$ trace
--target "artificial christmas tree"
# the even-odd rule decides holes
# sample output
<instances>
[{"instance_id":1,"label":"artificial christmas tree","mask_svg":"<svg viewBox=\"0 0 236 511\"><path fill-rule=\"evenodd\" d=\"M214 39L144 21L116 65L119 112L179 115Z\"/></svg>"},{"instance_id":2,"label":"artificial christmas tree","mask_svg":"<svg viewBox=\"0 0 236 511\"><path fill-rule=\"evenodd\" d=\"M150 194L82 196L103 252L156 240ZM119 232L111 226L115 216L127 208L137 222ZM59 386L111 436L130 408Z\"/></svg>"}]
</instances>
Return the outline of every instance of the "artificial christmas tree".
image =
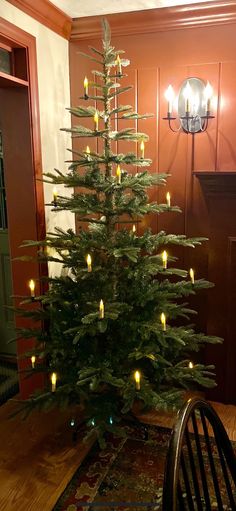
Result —
<instances>
[{"instance_id":1,"label":"artificial christmas tree","mask_svg":"<svg viewBox=\"0 0 236 511\"><path fill-rule=\"evenodd\" d=\"M89 57L100 66L94 73L94 81L84 80L84 105L69 109L73 117L91 119L91 128L78 125L66 130L88 142L88 138L98 138L103 147L99 153L90 151L89 146L83 151L72 150L74 157L66 174L59 171L45 175L45 180L55 185L61 184L72 189L71 198L59 196L54 189L53 211L69 210L75 213L79 227L77 231L57 229L40 242L27 241L24 245L38 246L39 261L52 261L64 266L62 276L47 279L48 289L39 297L31 287L31 297L23 301L18 313L40 322L35 329L21 330L18 337L36 339L35 349L25 354L32 362L31 371L46 372L46 388L23 404L26 412L36 407L43 409L56 405L63 406L79 403L83 408L83 414L90 426L100 435L131 410L135 400L154 408L165 408L176 405L182 390L194 384L209 387L214 385L214 367L190 363L190 353L199 351L204 343L218 343L220 339L195 332L187 320L193 312L183 301L185 297L212 284L204 280L195 280L193 270L188 271L169 266L175 259L169 258L165 248L169 244L193 248L201 243L201 238L188 239L183 235L174 235L163 232L154 233L150 230L138 235L135 229L143 215L153 215L168 211L179 211L178 207L171 207L169 195L166 204L149 203L147 189L154 186L165 185L167 176L163 174L149 174L147 169L152 161L145 157L145 142L149 137L132 129L112 130L113 119L145 119L148 115L139 115L128 105L117 104L117 98L130 88L120 86L124 68L130 62L120 57L122 51L117 51L110 45L110 31L107 21L103 21L103 51L92 48ZM140 144L139 152L117 153L113 142L124 140ZM85 104L88 98L95 101L96 108ZM138 167L138 172L132 174L132 167ZM27 305L34 301L33 307Z\"/></svg>"}]
</instances>

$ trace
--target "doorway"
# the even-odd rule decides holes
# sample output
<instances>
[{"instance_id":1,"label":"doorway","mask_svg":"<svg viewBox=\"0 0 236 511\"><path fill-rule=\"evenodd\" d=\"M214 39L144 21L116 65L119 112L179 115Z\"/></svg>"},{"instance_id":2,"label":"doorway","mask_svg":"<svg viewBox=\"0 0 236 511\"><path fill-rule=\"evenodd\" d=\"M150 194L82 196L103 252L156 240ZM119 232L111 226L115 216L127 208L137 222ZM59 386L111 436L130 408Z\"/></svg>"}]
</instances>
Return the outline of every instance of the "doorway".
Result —
<instances>
[{"instance_id":1,"label":"doorway","mask_svg":"<svg viewBox=\"0 0 236 511\"><path fill-rule=\"evenodd\" d=\"M8 307L12 305L12 281L10 257L8 233L8 225L7 212L4 167L4 155L2 137L2 133L0 130L0 405L5 403L11 397L18 393L19 390L16 351L16 341L9 342L16 337L15 328L14 314ZM1 118L0 125L1 127Z\"/></svg>"},{"instance_id":2,"label":"doorway","mask_svg":"<svg viewBox=\"0 0 236 511\"><path fill-rule=\"evenodd\" d=\"M1 158L0 191L0 293L0 358L15 359L19 374L19 389L21 398L27 398L34 390L42 385L42 378L38 375L30 378L26 377L24 372L30 365L30 361L21 356L33 346L34 341L20 338L14 343L8 344L8 339L14 337L14 330L23 327L32 327L31 323L7 310L3 305L11 304L11 296L16 307L29 292L28 283L31 278L39 282L41 270L37 261L23 262L17 259L27 253L20 246L25 239L39 240L45 237L45 224L43 190L42 182L38 180L42 175L37 76L36 47L35 38L5 20L0 19L0 133L2 144ZM35 257L35 250L33 249L26 254ZM41 287L38 282L38 293Z\"/></svg>"}]
</instances>

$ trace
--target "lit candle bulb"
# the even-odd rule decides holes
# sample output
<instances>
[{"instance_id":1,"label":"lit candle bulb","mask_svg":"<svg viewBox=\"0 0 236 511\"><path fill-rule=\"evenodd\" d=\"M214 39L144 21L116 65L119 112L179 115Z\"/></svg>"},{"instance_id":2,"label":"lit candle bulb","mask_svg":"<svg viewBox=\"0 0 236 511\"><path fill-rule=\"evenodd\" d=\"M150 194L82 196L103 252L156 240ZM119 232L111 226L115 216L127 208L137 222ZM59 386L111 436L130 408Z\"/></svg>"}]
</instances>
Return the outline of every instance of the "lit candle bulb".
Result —
<instances>
[{"instance_id":1,"label":"lit candle bulb","mask_svg":"<svg viewBox=\"0 0 236 511\"><path fill-rule=\"evenodd\" d=\"M100 319L104 319L104 304L102 299L100 300L99 309L99 317Z\"/></svg>"},{"instance_id":2,"label":"lit candle bulb","mask_svg":"<svg viewBox=\"0 0 236 511\"><path fill-rule=\"evenodd\" d=\"M164 94L166 99L168 103L167 112L167 117L171 115L173 109L174 93L173 89L171 85L170 84Z\"/></svg>"},{"instance_id":3,"label":"lit candle bulb","mask_svg":"<svg viewBox=\"0 0 236 511\"><path fill-rule=\"evenodd\" d=\"M189 364L189 368L192 369L193 369L194 365L190 360Z\"/></svg>"},{"instance_id":4,"label":"lit candle bulb","mask_svg":"<svg viewBox=\"0 0 236 511\"><path fill-rule=\"evenodd\" d=\"M194 285L195 281L195 277L193 268L190 268L189 273L192 285Z\"/></svg>"},{"instance_id":5,"label":"lit candle bulb","mask_svg":"<svg viewBox=\"0 0 236 511\"><path fill-rule=\"evenodd\" d=\"M212 87L208 81L204 91L204 94L206 102L206 114L209 115L210 115L211 105L211 100L213 91Z\"/></svg>"},{"instance_id":6,"label":"lit candle bulb","mask_svg":"<svg viewBox=\"0 0 236 511\"><path fill-rule=\"evenodd\" d=\"M87 144L85 152L86 154L87 159L89 160L90 156L90 148Z\"/></svg>"},{"instance_id":7,"label":"lit candle bulb","mask_svg":"<svg viewBox=\"0 0 236 511\"><path fill-rule=\"evenodd\" d=\"M163 269L167 269L167 267L168 255L166 251L164 250L162 254Z\"/></svg>"},{"instance_id":8,"label":"lit candle bulb","mask_svg":"<svg viewBox=\"0 0 236 511\"><path fill-rule=\"evenodd\" d=\"M140 383L141 375L139 371L137 371L139 370L135 371L134 376L136 386L136 390L140 390Z\"/></svg>"},{"instance_id":9,"label":"lit candle bulb","mask_svg":"<svg viewBox=\"0 0 236 511\"><path fill-rule=\"evenodd\" d=\"M85 99L88 99L88 80L86 76L85 75L84 82L84 95Z\"/></svg>"},{"instance_id":10,"label":"lit candle bulb","mask_svg":"<svg viewBox=\"0 0 236 511\"><path fill-rule=\"evenodd\" d=\"M52 392L55 392L56 388L57 376L55 372L53 372L51 376Z\"/></svg>"},{"instance_id":11,"label":"lit candle bulb","mask_svg":"<svg viewBox=\"0 0 236 511\"><path fill-rule=\"evenodd\" d=\"M35 282L32 278L29 282L29 285L31 297L33 299L35 296Z\"/></svg>"},{"instance_id":12,"label":"lit candle bulb","mask_svg":"<svg viewBox=\"0 0 236 511\"><path fill-rule=\"evenodd\" d=\"M132 231L135 235L136 231L136 226L134 223L132 227Z\"/></svg>"},{"instance_id":13,"label":"lit candle bulb","mask_svg":"<svg viewBox=\"0 0 236 511\"><path fill-rule=\"evenodd\" d=\"M116 64L118 68L118 74L120 75L122 74L122 70L120 57L121 56L117 55Z\"/></svg>"},{"instance_id":14,"label":"lit candle bulb","mask_svg":"<svg viewBox=\"0 0 236 511\"><path fill-rule=\"evenodd\" d=\"M171 197L169 192L167 192L166 196L166 200L168 208L170 208L170 201Z\"/></svg>"},{"instance_id":15,"label":"lit candle bulb","mask_svg":"<svg viewBox=\"0 0 236 511\"><path fill-rule=\"evenodd\" d=\"M187 83L184 89L183 94L185 98L185 110L186 114L189 114L191 110L192 94L192 89L188 80Z\"/></svg>"},{"instance_id":16,"label":"lit candle bulb","mask_svg":"<svg viewBox=\"0 0 236 511\"><path fill-rule=\"evenodd\" d=\"M116 171L116 175L118 184L121 184L121 172L120 165L117 165Z\"/></svg>"},{"instance_id":17,"label":"lit candle bulb","mask_svg":"<svg viewBox=\"0 0 236 511\"><path fill-rule=\"evenodd\" d=\"M35 368L35 364L36 358L34 355L31 357L31 362L33 370Z\"/></svg>"},{"instance_id":18,"label":"lit candle bulb","mask_svg":"<svg viewBox=\"0 0 236 511\"><path fill-rule=\"evenodd\" d=\"M94 115L94 121L95 127L95 131L98 131L98 122L99 118L97 110Z\"/></svg>"},{"instance_id":19,"label":"lit candle bulb","mask_svg":"<svg viewBox=\"0 0 236 511\"><path fill-rule=\"evenodd\" d=\"M57 204L58 192L56 187L54 187L53 190L53 202L56 207Z\"/></svg>"},{"instance_id":20,"label":"lit candle bulb","mask_svg":"<svg viewBox=\"0 0 236 511\"><path fill-rule=\"evenodd\" d=\"M161 318L161 322L163 329L163 331L166 331L166 316L162 311L161 315L160 320Z\"/></svg>"},{"instance_id":21,"label":"lit candle bulb","mask_svg":"<svg viewBox=\"0 0 236 511\"><path fill-rule=\"evenodd\" d=\"M92 270L92 264L91 266L92 260L90 254L88 254L86 260L87 262L88 272L91 272Z\"/></svg>"},{"instance_id":22,"label":"lit candle bulb","mask_svg":"<svg viewBox=\"0 0 236 511\"><path fill-rule=\"evenodd\" d=\"M144 159L145 145L143 139L140 144L141 158Z\"/></svg>"}]
</instances>

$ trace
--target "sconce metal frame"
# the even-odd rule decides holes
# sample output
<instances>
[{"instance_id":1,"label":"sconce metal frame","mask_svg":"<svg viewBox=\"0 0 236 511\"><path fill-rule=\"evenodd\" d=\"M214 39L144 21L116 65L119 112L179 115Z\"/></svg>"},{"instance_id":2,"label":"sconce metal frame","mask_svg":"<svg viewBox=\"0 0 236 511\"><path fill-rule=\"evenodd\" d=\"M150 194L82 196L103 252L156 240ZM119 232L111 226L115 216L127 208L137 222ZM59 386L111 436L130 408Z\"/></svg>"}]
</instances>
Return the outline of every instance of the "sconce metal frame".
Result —
<instances>
[{"instance_id":1,"label":"sconce metal frame","mask_svg":"<svg viewBox=\"0 0 236 511\"><path fill-rule=\"evenodd\" d=\"M172 115L173 95L171 99L170 95L173 91L171 87L168 88L170 93L168 98L168 93L166 96L168 99L168 107L167 116L162 119L168 121L169 128L174 132L185 131L183 132L193 134L206 131L208 127L209 120L214 118L215 116L211 114L211 105L210 105L212 89L209 83L207 84L198 78L193 77L185 80L181 85L178 97L178 118L180 122L179 127L175 128L172 121L176 121L177 117ZM189 90L189 95L185 94L187 89Z\"/></svg>"}]
</instances>

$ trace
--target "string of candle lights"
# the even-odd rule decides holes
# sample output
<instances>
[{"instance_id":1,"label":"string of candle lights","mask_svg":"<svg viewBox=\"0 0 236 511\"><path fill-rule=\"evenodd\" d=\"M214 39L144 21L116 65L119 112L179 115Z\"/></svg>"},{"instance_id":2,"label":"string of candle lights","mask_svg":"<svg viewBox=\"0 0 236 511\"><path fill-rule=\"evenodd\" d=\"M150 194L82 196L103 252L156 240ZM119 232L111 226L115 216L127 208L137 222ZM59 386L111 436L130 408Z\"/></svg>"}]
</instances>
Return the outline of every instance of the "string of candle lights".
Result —
<instances>
[{"instance_id":1,"label":"string of candle lights","mask_svg":"<svg viewBox=\"0 0 236 511\"><path fill-rule=\"evenodd\" d=\"M168 102L167 111L167 116L170 117L173 109L174 95L173 87L169 86L166 92L165 96ZM190 113L192 107L191 100L191 88L189 82L186 86L185 97L185 107L186 113ZM141 373L137 369L134 374L135 386L136 390L139 391L141 387ZM57 375L54 371L51 375L51 388L52 392L56 392L57 380ZM89 84L88 79L85 75L84 82L84 98L89 99ZM163 270L167 269L168 261L168 255L165 249L162 254L162 258ZM166 316L164 312L161 312L160 319L163 332L165 332L167 327L166 322ZM99 112L96 110L93 118L95 131L98 131L99 125ZM104 303L102 298L99 303L99 319L104 319ZM92 272L92 259L90 254L87 254L86 259L88 273ZM145 154L145 145L144 140L141 140L140 145L140 158L144 160ZM29 286L30 288L31 298L35 298L35 282L31 278ZM121 184L121 169L119 163L116 168L116 179L118 184ZM56 187L53 188L53 202L54 206L57 206L58 194ZM121 61L118 54L116 62L118 74L121 75L122 71ZM166 194L166 204L169 209L171 206L171 196L169 190ZM206 95L207 99L207 111L210 112L210 90L208 85L208 91ZM190 267L189 274L191 282L194 285L194 270ZM90 158L90 147L86 146L85 152L88 162ZM32 370L35 368L36 357L33 355L31 359ZM131 233L136 234L136 225L133 224ZM194 367L192 362L189 362L189 368L191 369Z\"/></svg>"}]
</instances>

